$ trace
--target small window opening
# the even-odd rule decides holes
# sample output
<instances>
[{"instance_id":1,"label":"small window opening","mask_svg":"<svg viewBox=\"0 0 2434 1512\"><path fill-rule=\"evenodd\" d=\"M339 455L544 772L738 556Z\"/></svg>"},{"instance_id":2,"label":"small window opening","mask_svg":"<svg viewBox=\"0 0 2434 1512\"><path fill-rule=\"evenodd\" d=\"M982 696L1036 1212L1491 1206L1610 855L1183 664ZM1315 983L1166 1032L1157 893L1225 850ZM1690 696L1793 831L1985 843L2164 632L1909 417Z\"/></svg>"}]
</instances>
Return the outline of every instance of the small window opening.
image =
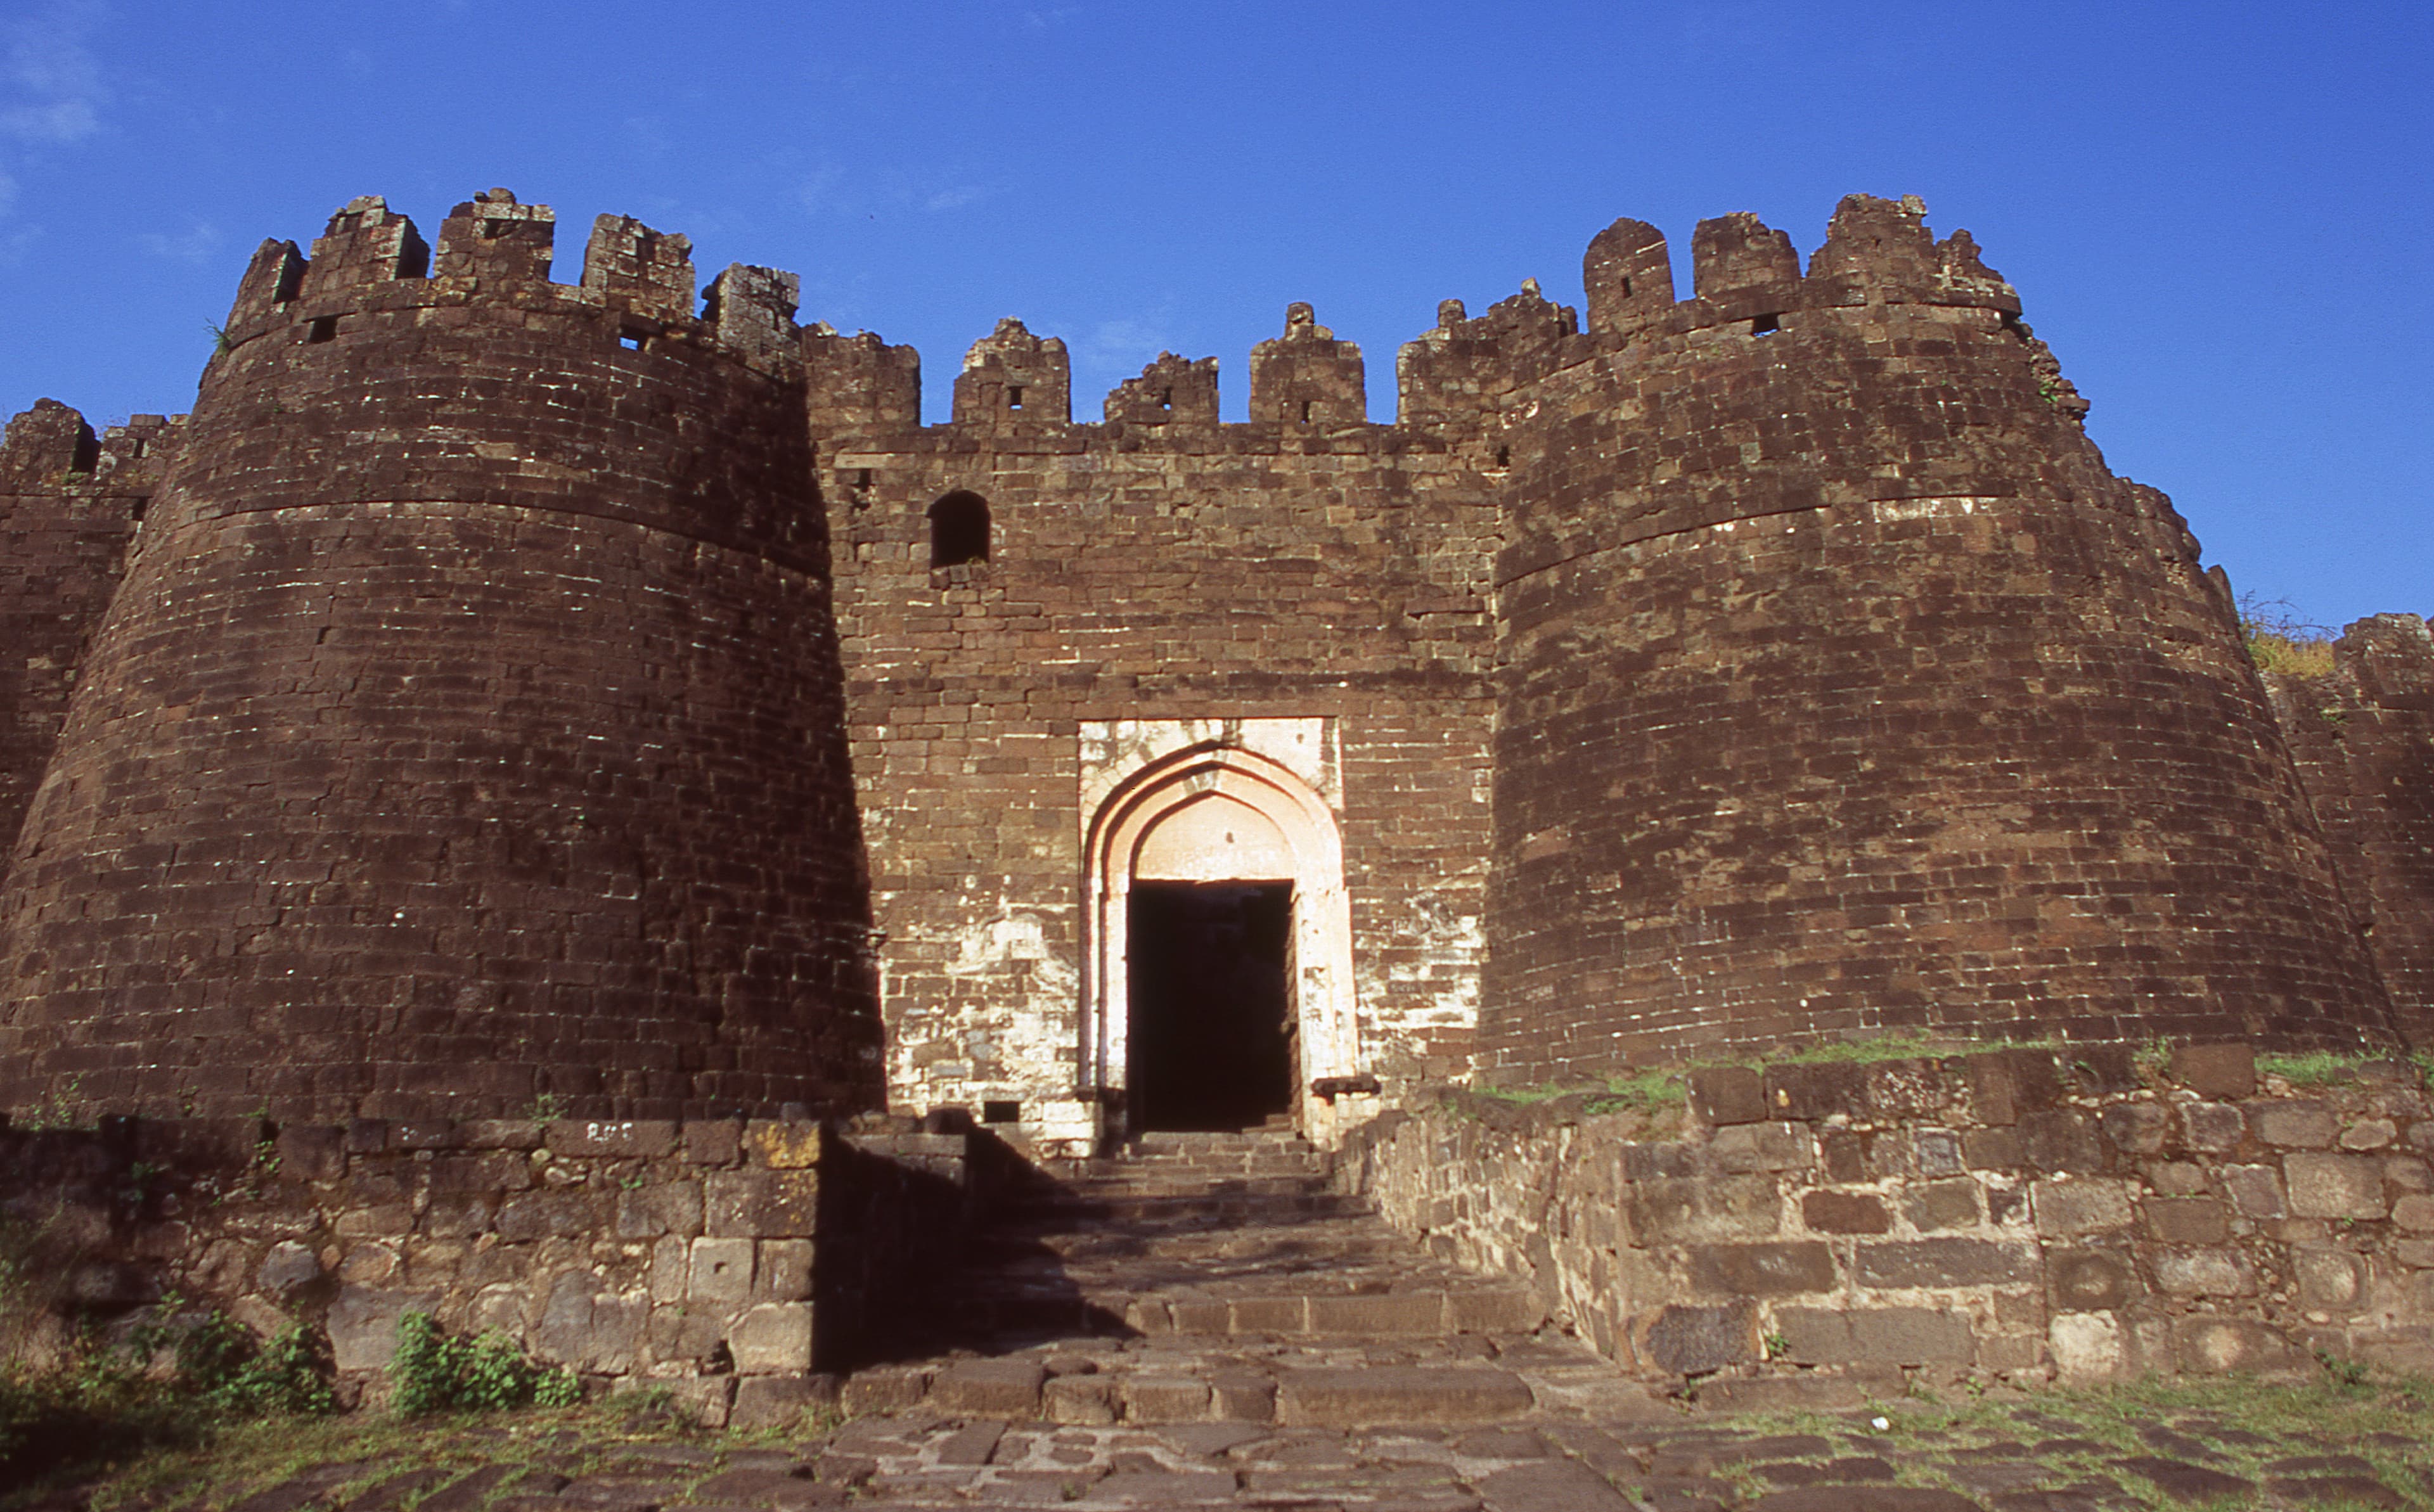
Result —
<instances>
[{"instance_id":1,"label":"small window opening","mask_svg":"<svg viewBox=\"0 0 2434 1512\"><path fill-rule=\"evenodd\" d=\"M308 344L325 343L334 340L338 329L340 317L333 315L313 318L308 324L306 338Z\"/></svg>"},{"instance_id":2,"label":"small window opening","mask_svg":"<svg viewBox=\"0 0 2434 1512\"><path fill-rule=\"evenodd\" d=\"M273 294L274 302L282 304L291 302L298 297L307 265L304 260L291 257L283 264L278 281Z\"/></svg>"},{"instance_id":3,"label":"small window opening","mask_svg":"<svg viewBox=\"0 0 2434 1512\"><path fill-rule=\"evenodd\" d=\"M1023 409L1024 392L1022 385L1009 385L1006 391L1008 407L1011 411Z\"/></svg>"},{"instance_id":4,"label":"small window opening","mask_svg":"<svg viewBox=\"0 0 2434 1512\"><path fill-rule=\"evenodd\" d=\"M873 483L873 469L868 467L862 467L857 470L856 486L865 489L869 488Z\"/></svg>"},{"instance_id":5,"label":"small window opening","mask_svg":"<svg viewBox=\"0 0 2434 1512\"><path fill-rule=\"evenodd\" d=\"M1173 399L1173 390L1169 388L1161 392L1159 403L1161 410L1171 412L1174 406Z\"/></svg>"},{"instance_id":6,"label":"small window opening","mask_svg":"<svg viewBox=\"0 0 2434 1512\"><path fill-rule=\"evenodd\" d=\"M1756 335L1764 335L1777 332L1780 329L1780 320L1779 314L1766 314L1753 317L1751 324L1751 334Z\"/></svg>"},{"instance_id":7,"label":"small window opening","mask_svg":"<svg viewBox=\"0 0 2434 1512\"><path fill-rule=\"evenodd\" d=\"M485 239L496 239L506 234L510 223L503 219L486 219L481 222L481 236Z\"/></svg>"},{"instance_id":8,"label":"small window opening","mask_svg":"<svg viewBox=\"0 0 2434 1512\"><path fill-rule=\"evenodd\" d=\"M1626 274L1622 278L1620 281L1620 292L1624 298L1630 297L1633 292L1632 279Z\"/></svg>"},{"instance_id":9,"label":"small window opening","mask_svg":"<svg viewBox=\"0 0 2434 1512\"><path fill-rule=\"evenodd\" d=\"M935 569L988 560L992 524L987 504L979 495L960 490L942 497L928 511L931 532L931 569Z\"/></svg>"},{"instance_id":10,"label":"small window opening","mask_svg":"<svg viewBox=\"0 0 2434 1512\"><path fill-rule=\"evenodd\" d=\"M1305 424L1310 423L1312 417L1312 401L1305 400L1300 403L1300 421Z\"/></svg>"},{"instance_id":11,"label":"small window opening","mask_svg":"<svg viewBox=\"0 0 2434 1512\"><path fill-rule=\"evenodd\" d=\"M2000 329L2014 335L2026 339L2028 332L2017 312L2002 312L2000 315Z\"/></svg>"},{"instance_id":12,"label":"small window opening","mask_svg":"<svg viewBox=\"0 0 2434 1512\"><path fill-rule=\"evenodd\" d=\"M1021 1115L1021 1106L1019 1100L987 1099L983 1102L983 1122L988 1124L1020 1123Z\"/></svg>"},{"instance_id":13,"label":"small window opening","mask_svg":"<svg viewBox=\"0 0 2434 1512\"><path fill-rule=\"evenodd\" d=\"M1510 446L1500 446L1497 449L1495 465L1498 469L1503 469L1510 467Z\"/></svg>"},{"instance_id":14,"label":"small window opening","mask_svg":"<svg viewBox=\"0 0 2434 1512\"><path fill-rule=\"evenodd\" d=\"M131 443L129 452L130 458L139 459L147 455L149 450L149 442L142 438L136 438Z\"/></svg>"},{"instance_id":15,"label":"small window opening","mask_svg":"<svg viewBox=\"0 0 2434 1512\"><path fill-rule=\"evenodd\" d=\"M147 510L149 501L148 497L137 497L130 501L129 516L130 521L139 523L144 519Z\"/></svg>"},{"instance_id":16,"label":"small window opening","mask_svg":"<svg viewBox=\"0 0 2434 1512\"><path fill-rule=\"evenodd\" d=\"M644 349L647 338L643 332L624 331L619 334L619 345L626 349L638 352Z\"/></svg>"}]
</instances>

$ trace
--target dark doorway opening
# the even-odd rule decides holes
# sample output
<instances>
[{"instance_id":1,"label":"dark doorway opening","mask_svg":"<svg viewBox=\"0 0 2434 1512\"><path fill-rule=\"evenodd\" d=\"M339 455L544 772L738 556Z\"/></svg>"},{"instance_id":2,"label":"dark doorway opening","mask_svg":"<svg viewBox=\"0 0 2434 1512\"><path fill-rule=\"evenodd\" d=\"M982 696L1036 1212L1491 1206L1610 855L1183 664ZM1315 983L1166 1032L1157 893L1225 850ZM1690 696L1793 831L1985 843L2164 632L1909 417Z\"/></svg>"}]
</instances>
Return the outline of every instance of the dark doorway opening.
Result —
<instances>
[{"instance_id":1,"label":"dark doorway opening","mask_svg":"<svg viewBox=\"0 0 2434 1512\"><path fill-rule=\"evenodd\" d=\"M1294 1007L1288 982L1293 886L1288 882L1135 882L1128 896L1128 1072L1132 1129L1138 1131L1237 1130L1254 1127L1292 1109Z\"/></svg>"}]
</instances>

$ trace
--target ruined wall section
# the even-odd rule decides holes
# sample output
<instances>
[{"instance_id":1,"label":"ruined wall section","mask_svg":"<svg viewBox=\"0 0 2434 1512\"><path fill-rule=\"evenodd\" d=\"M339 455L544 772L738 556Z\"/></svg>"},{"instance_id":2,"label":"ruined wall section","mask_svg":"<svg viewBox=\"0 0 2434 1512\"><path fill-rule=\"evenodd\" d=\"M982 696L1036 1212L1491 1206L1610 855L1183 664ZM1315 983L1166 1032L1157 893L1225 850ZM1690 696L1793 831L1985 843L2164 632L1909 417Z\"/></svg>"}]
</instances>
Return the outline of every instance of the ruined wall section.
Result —
<instances>
[{"instance_id":1,"label":"ruined wall section","mask_svg":"<svg viewBox=\"0 0 2434 1512\"><path fill-rule=\"evenodd\" d=\"M1677 303L1662 237L1621 221L1591 244L1588 354L1513 398L1515 452L1499 578L1501 688L1484 1070L1516 1080L1583 1078L1696 1049L1915 1025L2101 1039L2166 1034L2342 1046L2390 1036L2384 990L2343 916L2334 878L2225 603L2199 570L2197 546L2162 495L2113 478L2077 423L2084 409L1963 233L1932 241L1914 204L1846 199L1804 278L1786 238L1744 215L1703 224L1695 244L1695 297Z\"/></svg>"},{"instance_id":2,"label":"ruined wall section","mask_svg":"<svg viewBox=\"0 0 2434 1512\"><path fill-rule=\"evenodd\" d=\"M456 208L432 258L410 223L372 197L341 210L308 261L276 241L257 254L202 388L175 484L154 499L143 551L96 641L0 902L0 954L16 963L0 1004L0 1106L86 1101L117 1111L308 1117L498 1115L545 1103L582 1115L678 1115L870 1107L881 1098L863 890L826 579L825 520L813 488L787 279L738 269L714 284L711 315L694 319L685 242L604 216L580 287L548 283L550 212L497 191Z\"/></svg>"},{"instance_id":3,"label":"ruined wall section","mask_svg":"<svg viewBox=\"0 0 2434 1512\"><path fill-rule=\"evenodd\" d=\"M9 421L0 450L0 846L14 841L64 721L88 640L109 605L164 468L175 456L183 420L139 415L97 436L77 412L48 399ZM7 853L0 850L0 882L7 876Z\"/></svg>"},{"instance_id":4,"label":"ruined wall section","mask_svg":"<svg viewBox=\"0 0 2434 1512\"><path fill-rule=\"evenodd\" d=\"M1108 397L1105 425L1065 424L1063 348L1007 323L974 350L951 425L867 424L822 436L818 467L831 504L854 749L884 963L894 1095L912 1109L1020 1099L1026 1133L1055 1139L1088 1127L1080 1099L1043 1109L1037 1093L1076 1091L1084 917L1084 725L1089 721L1328 720L1341 758L1341 810L1364 1060L1397 1084L1459 1075L1466 1063L1480 972L1489 724L1487 583L1494 549L1493 480L1447 436L1364 423L1343 378L1360 360L1296 308L1289 336L1268 346L1260 382L1283 420L1218 424L1214 363L1166 356ZM805 342L814 416L909 416L909 407L858 397L859 385L912 370L905 349L815 333ZM986 559L932 569L929 510L955 492L985 500L990 533Z\"/></svg>"},{"instance_id":5,"label":"ruined wall section","mask_svg":"<svg viewBox=\"0 0 2434 1512\"><path fill-rule=\"evenodd\" d=\"M2434 1046L2434 637L2418 615L2385 614L2352 623L2335 646L2335 671L2325 678L2268 674L2272 707L2338 866L2351 918L2365 939L2392 997L2396 1018L2412 1045Z\"/></svg>"}]
</instances>

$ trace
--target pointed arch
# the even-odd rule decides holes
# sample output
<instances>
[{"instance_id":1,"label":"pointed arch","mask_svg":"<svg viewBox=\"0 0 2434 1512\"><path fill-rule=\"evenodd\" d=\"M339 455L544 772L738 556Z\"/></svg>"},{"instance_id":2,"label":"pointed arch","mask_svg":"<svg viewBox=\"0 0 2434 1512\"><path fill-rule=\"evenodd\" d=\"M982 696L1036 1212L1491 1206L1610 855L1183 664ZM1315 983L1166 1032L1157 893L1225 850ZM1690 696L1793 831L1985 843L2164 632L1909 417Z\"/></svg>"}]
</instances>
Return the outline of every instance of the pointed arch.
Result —
<instances>
[{"instance_id":1,"label":"pointed arch","mask_svg":"<svg viewBox=\"0 0 2434 1512\"><path fill-rule=\"evenodd\" d=\"M1202 744L1149 761L1110 792L1089 823L1085 844L1086 892L1081 1061L1084 1085L1104 1096L1128 1087L1126 1050L1130 1027L1128 908L1132 883L1186 867L1192 880L1289 880L1293 885L1289 983L1299 1044L1294 1102L1302 1128L1314 1139L1332 1139L1332 1105L1310 1092L1313 1079L1357 1074L1359 1056L1349 913L1340 826L1330 807L1299 775L1272 758L1236 747ZM1203 842L1174 843L1177 832L1198 829L1214 814L1249 809L1260 824L1239 827L1247 838L1234 856Z\"/></svg>"}]
</instances>

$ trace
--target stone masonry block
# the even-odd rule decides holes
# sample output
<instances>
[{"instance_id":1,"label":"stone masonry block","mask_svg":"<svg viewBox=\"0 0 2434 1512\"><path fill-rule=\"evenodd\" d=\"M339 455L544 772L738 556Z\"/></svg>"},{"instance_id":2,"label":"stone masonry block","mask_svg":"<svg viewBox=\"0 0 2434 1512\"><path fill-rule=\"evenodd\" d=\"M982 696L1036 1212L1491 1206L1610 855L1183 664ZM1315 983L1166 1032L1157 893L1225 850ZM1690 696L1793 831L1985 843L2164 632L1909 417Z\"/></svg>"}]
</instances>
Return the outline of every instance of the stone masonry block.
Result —
<instances>
[{"instance_id":1,"label":"stone masonry block","mask_svg":"<svg viewBox=\"0 0 2434 1512\"><path fill-rule=\"evenodd\" d=\"M2065 1181L2041 1181L2031 1184L2031 1210L2038 1233L2048 1237L2069 1237L2126 1229L2133 1220L2132 1191L2127 1183L2114 1181L2083 1180Z\"/></svg>"},{"instance_id":2,"label":"stone masonry block","mask_svg":"<svg viewBox=\"0 0 2434 1512\"><path fill-rule=\"evenodd\" d=\"M1831 1250L1826 1243L1811 1241L1696 1246L1688 1252L1693 1284L1712 1296L1753 1297L1821 1292L1834 1289L1838 1279Z\"/></svg>"},{"instance_id":3,"label":"stone masonry block","mask_svg":"<svg viewBox=\"0 0 2434 1512\"><path fill-rule=\"evenodd\" d=\"M694 1120L682 1126L681 1136L684 1160L690 1164L722 1166L734 1164L741 1159L742 1123L730 1119Z\"/></svg>"},{"instance_id":4,"label":"stone masonry block","mask_svg":"<svg viewBox=\"0 0 2434 1512\"><path fill-rule=\"evenodd\" d=\"M2108 1312L2119 1309L2139 1294L2135 1274L2127 1256L2109 1249L2054 1248L2044 1255L2049 1305L2054 1313Z\"/></svg>"},{"instance_id":5,"label":"stone masonry block","mask_svg":"<svg viewBox=\"0 0 2434 1512\"><path fill-rule=\"evenodd\" d=\"M966 1360L943 1369L930 1385L931 1403L946 1414L1020 1420L1037 1418L1046 1371L1037 1361L1013 1358Z\"/></svg>"},{"instance_id":6,"label":"stone masonry block","mask_svg":"<svg viewBox=\"0 0 2434 1512\"><path fill-rule=\"evenodd\" d=\"M752 1294L756 1300L808 1301L814 1299L814 1242L803 1239L771 1239L757 1242Z\"/></svg>"},{"instance_id":7,"label":"stone masonry block","mask_svg":"<svg viewBox=\"0 0 2434 1512\"><path fill-rule=\"evenodd\" d=\"M1817 1123L1839 1113L1854 1117L1864 1116L1870 1110L1867 1067L1850 1062L1775 1064L1763 1072L1767 1106L1777 1118Z\"/></svg>"},{"instance_id":8,"label":"stone masonry block","mask_svg":"<svg viewBox=\"0 0 2434 1512\"><path fill-rule=\"evenodd\" d=\"M2181 1085L2208 1099L2236 1100L2252 1096L2256 1082L2254 1047L2248 1044L2183 1045L2172 1048L2169 1073Z\"/></svg>"},{"instance_id":9,"label":"stone masonry block","mask_svg":"<svg viewBox=\"0 0 2434 1512\"><path fill-rule=\"evenodd\" d=\"M1969 1130L1963 1137L1963 1161L1970 1170L2014 1170L2025 1163L2025 1155L2016 1129L2002 1128Z\"/></svg>"},{"instance_id":10,"label":"stone masonry block","mask_svg":"<svg viewBox=\"0 0 2434 1512\"><path fill-rule=\"evenodd\" d=\"M2209 1198L2147 1198L2142 1205L2149 1235L2161 1243L2180 1245L2219 1245L2228 1240L2228 1211L2220 1199Z\"/></svg>"},{"instance_id":11,"label":"stone masonry block","mask_svg":"<svg viewBox=\"0 0 2434 1512\"><path fill-rule=\"evenodd\" d=\"M817 1169L712 1171L705 1177L707 1232L717 1237L815 1237L819 1185Z\"/></svg>"},{"instance_id":12,"label":"stone masonry block","mask_svg":"<svg viewBox=\"0 0 2434 1512\"><path fill-rule=\"evenodd\" d=\"M2245 1217L2261 1220L2282 1218L2287 1213L2281 1172L2271 1164L2226 1165L2222 1171L2225 1187L2236 1209Z\"/></svg>"},{"instance_id":13,"label":"stone masonry block","mask_svg":"<svg viewBox=\"0 0 2434 1512\"><path fill-rule=\"evenodd\" d=\"M2018 1124L2026 1164L2034 1170L2055 1173L2093 1172L2102 1168L2103 1151L2092 1120L2080 1109L2064 1107L2024 1114Z\"/></svg>"},{"instance_id":14,"label":"stone masonry block","mask_svg":"<svg viewBox=\"0 0 2434 1512\"><path fill-rule=\"evenodd\" d=\"M1090 1375L1056 1377L1044 1382L1042 1389L1042 1412L1049 1421L1061 1424L1083 1425L1107 1425L1117 1421L1115 1377Z\"/></svg>"},{"instance_id":15,"label":"stone masonry block","mask_svg":"<svg viewBox=\"0 0 2434 1512\"><path fill-rule=\"evenodd\" d=\"M1801 1205L1804 1225L1811 1231L1820 1232L1881 1234L1890 1232L1892 1219L1882 1198L1873 1194L1850 1194L1826 1191L1812 1191L1803 1195Z\"/></svg>"},{"instance_id":16,"label":"stone masonry block","mask_svg":"<svg viewBox=\"0 0 2434 1512\"><path fill-rule=\"evenodd\" d=\"M2240 1107L2228 1103L2204 1102L2180 1105L2184 1139L2190 1150L2208 1153L2229 1153L2237 1147L2246 1130L2246 1120Z\"/></svg>"},{"instance_id":17,"label":"stone masonry block","mask_svg":"<svg viewBox=\"0 0 2434 1512\"><path fill-rule=\"evenodd\" d=\"M2337 1219L2378 1219L2387 1216L2380 1161L2373 1157L2293 1151L2283 1162L2290 1212L2294 1216Z\"/></svg>"},{"instance_id":18,"label":"stone masonry block","mask_svg":"<svg viewBox=\"0 0 2434 1512\"><path fill-rule=\"evenodd\" d=\"M2158 1292L2176 1298L2254 1296L2258 1288L2255 1273L2243 1255L2231 1249L2207 1248L2185 1249L2157 1249L2148 1256Z\"/></svg>"},{"instance_id":19,"label":"stone masonry block","mask_svg":"<svg viewBox=\"0 0 2434 1512\"><path fill-rule=\"evenodd\" d=\"M1746 1299L1714 1306L1666 1305L1645 1319L1637 1343L1639 1356L1662 1369L1677 1375L1700 1375L1757 1356L1757 1305Z\"/></svg>"},{"instance_id":20,"label":"stone masonry block","mask_svg":"<svg viewBox=\"0 0 2434 1512\"><path fill-rule=\"evenodd\" d=\"M744 1129L742 1142L748 1160L754 1164L775 1170L801 1170L817 1166L821 1157L823 1132L821 1124L809 1121L760 1121L749 1122Z\"/></svg>"},{"instance_id":21,"label":"stone masonry block","mask_svg":"<svg viewBox=\"0 0 2434 1512\"><path fill-rule=\"evenodd\" d=\"M2298 1286L2300 1306L2316 1310L2348 1310L2357 1304L2366 1289L2366 1266L2360 1257L2344 1250L2312 1247L2292 1249L2292 1272Z\"/></svg>"},{"instance_id":22,"label":"stone masonry block","mask_svg":"<svg viewBox=\"0 0 2434 1512\"><path fill-rule=\"evenodd\" d=\"M749 1376L808 1372L813 1364L814 1314L811 1304L797 1302L769 1302L751 1306L732 1324L728 1336L728 1349L738 1373Z\"/></svg>"},{"instance_id":23,"label":"stone masonry block","mask_svg":"<svg viewBox=\"0 0 2434 1512\"><path fill-rule=\"evenodd\" d=\"M2245 1105L2250 1129L2260 1142L2278 1147L2295 1149L2321 1149L2332 1147L2340 1131L2339 1121L2330 1107L2319 1099L2283 1101L2259 1100Z\"/></svg>"},{"instance_id":24,"label":"stone masonry block","mask_svg":"<svg viewBox=\"0 0 2434 1512\"><path fill-rule=\"evenodd\" d=\"M1816 1163L1816 1144L1807 1126L1795 1123L1756 1123L1717 1129L1708 1146L1708 1155L1718 1170L1734 1174L1808 1170Z\"/></svg>"},{"instance_id":25,"label":"stone masonry block","mask_svg":"<svg viewBox=\"0 0 2434 1512\"><path fill-rule=\"evenodd\" d=\"M2399 1198L2392 1206L2391 1216L2398 1228L2412 1233L2434 1232L2434 1196L2412 1193Z\"/></svg>"},{"instance_id":26,"label":"stone masonry block","mask_svg":"<svg viewBox=\"0 0 2434 1512\"><path fill-rule=\"evenodd\" d=\"M1309 1328L1312 1334L1365 1336L1431 1335L1444 1332L1447 1298L1439 1291L1342 1296L1314 1296L1309 1299Z\"/></svg>"},{"instance_id":27,"label":"stone masonry block","mask_svg":"<svg viewBox=\"0 0 2434 1512\"><path fill-rule=\"evenodd\" d=\"M1963 1286L2022 1283L2036 1279L2039 1260L2033 1244L1959 1237L1942 1237L1911 1241L1860 1245L1857 1256L1857 1275L1861 1286L1877 1288Z\"/></svg>"},{"instance_id":28,"label":"stone masonry block","mask_svg":"<svg viewBox=\"0 0 2434 1512\"><path fill-rule=\"evenodd\" d=\"M2156 1154L2163 1150L2172 1122L2168 1109L2155 1103L2121 1103L2105 1109L2099 1115L2099 1127L2105 1140L2122 1153L2135 1155Z\"/></svg>"},{"instance_id":29,"label":"stone masonry block","mask_svg":"<svg viewBox=\"0 0 2434 1512\"><path fill-rule=\"evenodd\" d=\"M686 1300L696 1306L741 1306L752 1297L754 1242L747 1238L702 1238L691 1242Z\"/></svg>"},{"instance_id":30,"label":"stone masonry block","mask_svg":"<svg viewBox=\"0 0 2434 1512\"><path fill-rule=\"evenodd\" d=\"M1854 1363L1911 1367L1934 1364L1969 1365L1976 1355L1976 1334L1968 1317L1946 1309L1918 1308L1856 1310L1849 1315Z\"/></svg>"},{"instance_id":31,"label":"stone masonry block","mask_svg":"<svg viewBox=\"0 0 2434 1512\"><path fill-rule=\"evenodd\" d=\"M559 1157L655 1158L671 1152L677 1145L677 1125L666 1120L597 1120L565 1119L549 1122L545 1135L546 1147Z\"/></svg>"},{"instance_id":32,"label":"stone masonry block","mask_svg":"<svg viewBox=\"0 0 2434 1512\"><path fill-rule=\"evenodd\" d=\"M1955 1180L1929 1181L1911 1186L1902 1196L1903 1213L1913 1227L1924 1232L1976 1226L1980 1220L1980 1185L1974 1179L1963 1178Z\"/></svg>"},{"instance_id":33,"label":"stone masonry block","mask_svg":"<svg viewBox=\"0 0 2434 1512\"><path fill-rule=\"evenodd\" d=\"M1546 1321L1546 1308L1534 1288L1517 1285L1448 1292L1447 1300L1448 1324L1455 1332L1472 1334L1529 1334Z\"/></svg>"},{"instance_id":34,"label":"stone masonry block","mask_svg":"<svg viewBox=\"0 0 2434 1512\"><path fill-rule=\"evenodd\" d=\"M1780 1199L1775 1181L1764 1176L1702 1178L1636 1181L1630 1185L1626 1205L1631 1233L1644 1239L1659 1235L1671 1242L1761 1237L1776 1232L1780 1226Z\"/></svg>"},{"instance_id":35,"label":"stone masonry block","mask_svg":"<svg viewBox=\"0 0 2434 1512\"><path fill-rule=\"evenodd\" d=\"M616 1198L615 1235L626 1239L655 1238L662 1234L692 1235L701 1232L704 1217L703 1189L697 1181L656 1181L639 1188L620 1192Z\"/></svg>"},{"instance_id":36,"label":"stone masonry block","mask_svg":"<svg viewBox=\"0 0 2434 1512\"><path fill-rule=\"evenodd\" d=\"M1737 1066L1697 1068L1688 1074L1688 1094L1692 1114L1712 1127L1756 1123L1768 1118L1768 1107L1761 1077L1755 1068Z\"/></svg>"},{"instance_id":37,"label":"stone masonry block","mask_svg":"<svg viewBox=\"0 0 2434 1512\"><path fill-rule=\"evenodd\" d=\"M1185 1376L1135 1375L1123 1380L1119 1391L1125 1421L1145 1424L1194 1422L1208 1419L1211 1402L1210 1387L1206 1381Z\"/></svg>"},{"instance_id":38,"label":"stone masonry block","mask_svg":"<svg viewBox=\"0 0 2434 1512\"><path fill-rule=\"evenodd\" d=\"M2297 1377L2315 1373L2318 1368L2313 1360L2278 1331L2263 1323L2247 1319L2202 1316L2178 1318L2173 1325L2173 1346L2180 1368L2191 1374L2221 1374L2237 1371L2271 1376Z\"/></svg>"}]
</instances>

